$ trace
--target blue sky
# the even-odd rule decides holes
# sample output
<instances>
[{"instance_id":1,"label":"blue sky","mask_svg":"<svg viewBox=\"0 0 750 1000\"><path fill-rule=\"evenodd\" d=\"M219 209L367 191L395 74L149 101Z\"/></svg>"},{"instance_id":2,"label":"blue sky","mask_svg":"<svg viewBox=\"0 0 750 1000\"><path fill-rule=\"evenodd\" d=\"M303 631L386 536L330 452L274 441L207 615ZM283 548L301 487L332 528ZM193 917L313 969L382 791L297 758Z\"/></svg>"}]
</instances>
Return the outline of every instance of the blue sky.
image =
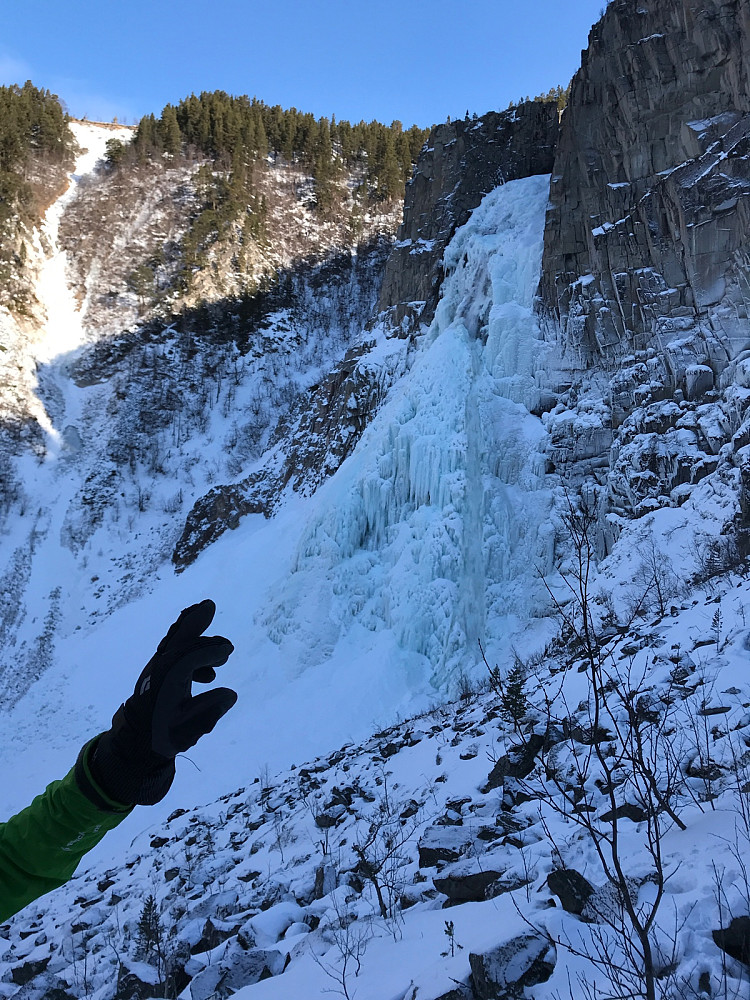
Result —
<instances>
[{"instance_id":1,"label":"blue sky","mask_svg":"<svg viewBox=\"0 0 750 1000\"><path fill-rule=\"evenodd\" d=\"M0 47L0 84L31 80L58 93L74 116L131 122L195 91L220 89L323 115L390 122L395 118L424 127L451 117L506 107L509 101L568 81L578 67L591 24L599 18L603 0L463 0L245 0L149 0L129 0L124 4L47 0L6 3Z\"/></svg>"}]
</instances>

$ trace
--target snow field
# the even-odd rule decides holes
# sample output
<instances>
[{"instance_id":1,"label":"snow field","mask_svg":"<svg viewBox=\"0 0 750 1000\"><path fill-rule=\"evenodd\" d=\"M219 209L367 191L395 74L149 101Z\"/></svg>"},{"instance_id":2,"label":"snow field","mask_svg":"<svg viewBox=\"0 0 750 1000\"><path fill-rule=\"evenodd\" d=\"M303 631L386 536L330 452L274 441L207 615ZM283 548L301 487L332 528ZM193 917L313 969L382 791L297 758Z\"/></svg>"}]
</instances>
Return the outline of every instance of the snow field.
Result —
<instances>
[{"instance_id":1,"label":"snow field","mask_svg":"<svg viewBox=\"0 0 750 1000\"><path fill-rule=\"evenodd\" d=\"M157 563L147 564L146 594L88 626L77 612L74 596L90 605L93 577L105 600L113 563L134 566L140 535L148 535L149 512L133 531L126 520L116 527L123 540L113 546L104 524L85 546L79 566L72 563L69 548L57 548L62 515L69 519L77 458L60 466L64 497L52 510L44 560L35 564L35 609L57 585L63 589L55 662L21 702L9 710L0 740L7 760L24 747L25 772L3 790L2 808L6 816L24 805L30 788L39 787L68 767L81 743L107 722L178 608L209 595L220 608L216 627L230 636L237 649L224 681L240 691L240 706L194 758L201 770L183 767L173 795L205 799L236 786L267 763L276 769L334 742L363 738L373 725L425 707L440 689L455 684L462 669L476 669L475 639L485 632L491 657L512 641L510 625L526 622L527 583L538 560L549 561L549 490L537 489L544 434L537 417L495 390L505 351L512 362L525 351L528 379L534 376L534 359L524 341L537 336L530 306L540 256L546 181L541 177L507 185L488 197L456 239L455 262L436 321L410 371L395 388L346 465L312 499L291 501L271 523L254 516L223 538L178 578ZM204 440L194 440L205 464L220 458L228 418L214 412ZM468 332L466 310L485 266L495 275L476 312L477 324L490 326L486 343L478 328ZM97 386L74 390L86 403L84 441L95 433ZM132 819L100 851L115 852L140 823L157 821L155 813ZM372 351L376 363L393 366L404 345L383 341ZM43 624L30 613L25 624L30 644ZM43 719L55 720L51 742L38 728ZM497 310L511 309L506 327L498 319ZM167 815L175 801L170 795L160 814Z\"/></svg>"},{"instance_id":2,"label":"snow field","mask_svg":"<svg viewBox=\"0 0 750 1000\"><path fill-rule=\"evenodd\" d=\"M156 957L139 951L136 925L147 895L154 894L171 955L176 955L192 982L180 993L184 1000L201 1000L217 989L241 989L241 997L321 996L341 987L344 951L359 934L361 970L348 965L346 987L361 1000L395 997L434 1000L470 977L469 953L482 954L524 934L547 933L554 943L552 977L532 990L537 1000L553 997L581 972L591 981L592 966L565 946L587 950L598 926L563 910L545 881L562 864L581 873L596 888L595 907L605 909L609 894L592 842L545 798L526 801L517 793L539 791L548 767L562 775L575 764L566 740L542 756L526 781L507 778L496 788L488 784L488 774L515 742L492 694L481 693L450 703L278 775L266 771L204 808L180 810L138 837L117 864L97 863L45 901L31 905L1 930L6 949L0 955L0 995L14 996L8 970L47 959L46 973L83 990L84 962L88 996L107 1000L124 969L145 983L157 983ZM738 808L737 782L745 773L728 766L750 738L746 679L748 630L732 607L734 593L747 595L741 580L728 578L710 596L697 594L666 619L639 624L607 646L606 663L647 679L644 691L654 695L678 691L675 719L684 736L674 744L689 777L675 803L686 830L665 827L663 858L669 878L654 937L667 951L678 926L679 975L694 989L700 976L710 977L714 991L723 981L722 957L710 932L749 905L742 863L749 833ZM550 654L527 688L533 702L537 683L560 692L556 703L581 725L589 721L586 677L569 653ZM383 876L387 900L402 900L391 916L382 919L373 885L361 875L355 849L380 822L387 831L403 831L394 868ZM629 875L636 881L649 875L645 824L626 819L620 822L620 850ZM447 896L438 880L496 871L493 894L445 908ZM742 997L748 982L739 963L728 960L727 995ZM592 770L587 785L599 815L607 807ZM697 772L696 755L716 766L711 779ZM646 904L654 889L647 877L639 889L640 904ZM709 709L706 743L701 747L701 710ZM724 611L720 633L713 626L717 606ZM448 852L440 861L425 851L438 847ZM671 679L677 666L685 671L676 689ZM274 975L256 982L263 963ZM453 921L454 954L445 927Z\"/></svg>"}]
</instances>

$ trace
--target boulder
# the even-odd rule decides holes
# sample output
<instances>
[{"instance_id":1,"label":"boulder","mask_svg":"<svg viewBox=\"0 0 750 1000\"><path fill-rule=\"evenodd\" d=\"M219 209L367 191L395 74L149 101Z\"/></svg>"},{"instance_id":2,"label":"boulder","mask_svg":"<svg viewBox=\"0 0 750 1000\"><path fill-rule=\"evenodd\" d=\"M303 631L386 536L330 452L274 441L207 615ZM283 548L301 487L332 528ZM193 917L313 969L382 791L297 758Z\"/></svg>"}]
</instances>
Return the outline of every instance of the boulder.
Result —
<instances>
[{"instance_id":1,"label":"boulder","mask_svg":"<svg viewBox=\"0 0 750 1000\"><path fill-rule=\"evenodd\" d=\"M546 742L542 734L532 733L526 743L511 748L508 753L498 760L488 776L487 782L483 790L485 792L502 786L506 777L518 779L526 778L534 768L537 755Z\"/></svg>"},{"instance_id":2,"label":"boulder","mask_svg":"<svg viewBox=\"0 0 750 1000\"><path fill-rule=\"evenodd\" d=\"M189 946L186 941L178 941L168 955L163 996L168 997L178 997L191 981L191 974L187 971L187 967L191 961Z\"/></svg>"},{"instance_id":3,"label":"boulder","mask_svg":"<svg viewBox=\"0 0 750 1000\"><path fill-rule=\"evenodd\" d=\"M328 812L323 811L315 815L314 820L317 827L322 830L330 829L334 827L343 820L346 814L346 808L338 805L335 809Z\"/></svg>"},{"instance_id":4,"label":"boulder","mask_svg":"<svg viewBox=\"0 0 750 1000\"><path fill-rule=\"evenodd\" d=\"M478 1000L496 1000L500 997L520 997L524 988L547 981L553 973L556 956L554 946L548 938L540 934L527 933L519 936L495 948L480 954L471 953L469 957L474 991Z\"/></svg>"},{"instance_id":5,"label":"boulder","mask_svg":"<svg viewBox=\"0 0 750 1000\"><path fill-rule=\"evenodd\" d=\"M158 990L158 986L153 982L146 982L133 972L121 965L119 970L116 990L113 1000L147 1000L147 998L153 997Z\"/></svg>"},{"instance_id":6,"label":"boulder","mask_svg":"<svg viewBox=\"0 0 750 1000\"><path fill-rule=\"evenodd\" d=\"M472 901L483 901L488 888L502 877L502 872L490 869L469 874L455 874L433 879L433 884L438 891L448 897L446 905L455 905Z\"/></svg>"},{"instance_id":7,"label":"boulder","mask_svg":"<svg viewBox=\"0 0 750 1000\"><path fill-rule=\"evenodd\" d=\"M50 961L50 957L37 960L28 960L18 965L14 966L11 970L11 977L13 982L17 985L22 986L28 983L45 971Z\"/></svg>"},{"instance_id":8,"label":"boulder","mask_svg":"<svg viewBox=\"0 0 750 1000\"><path fill-rule=\"evenodd\" d=\"M635 823L642 822L648 818L647 812L640 806L636 804L625 802L618 806L614 811L609 810L600 817L603 822L610 822L614 819L628 819Z\"/></svg>"},{"instance_id":9,"label":"boulder","mask_svg":"<svg viewBox=\"0 0 750 1000\"><path fill-rule=\"evenodd\" d=\"M711 931L714 941L718 947L732 957L750 967L750 916L744 915L732 919L727 928L721 928Z\"/></svg>"},{"instance_id":10,"label":"boulder","mask_svg":"<svg viewBox=\"0 0 750 1000\"><path fill-rule=\"evenodd\" d=\"M563 908L567 912L580 915L593 891L592 885L581 875L573 869L560 869L550 873L547 879L547 884L552 894L558 897Z\"/></svg>"},{"instance_id":11,"label":"boulder","mask_svg":"<svg viewBox=\"0 0 750 1000\"><path fill-rule=\"evenodd\" d=\"M55 976L43 973L13 993L14 1000L77 1000L70 992L68 984Z\"/></svg>"},{"instance_id":12,"label":"boulder","mask_svg":"<svg viewBox=\"0 0 750 1000\"><path fill-rule=\"evenodd\" d=\"M473 841L471 834L465 828L458 826L433 826L426 828L418 844L419 860L419 868L439 866L457 861Z\"/></svg>"},{"instance_id":13,"label":"boulder","mask_svg":"<svg viewBox=\"0 0 750 1000\"><path fill-rule=\"evenodd\" d=\"M206 968L195 977L190 984L190 992L191 1000L206 1000L215 996L222 975L219 965Z\"/></svg>"},{"instance_id":14,"label":"boulder","mask_svg":"<svg viewBox=\"0 0 750 1000\"><path fill-rule=\"evenodd\" d=\"M326 896L336 888L338 883L338 873L335 865L331 863L323 863L316 868L313 895L313 899L317 900Z\"/></svg>"},{"instance_id":15,"label":"boulder","mask_svg":"<svg viewBox=\"0 0 750 1000\"><path fill-rule=\"evenodd\" d=\"M686 386L685 391L686 398L689 400L696 400L712 389L714 384L714 378L712 369L709 366L696 364L687 366L685 373Z\"/></svg>"},{"instance_id":16,"label":"boulder","mask_svg":"<svg viewBox=\"0 0 750 1000\"><path fill-rule=\"evenodd\" d=\"M191 1000L224 1000L245 986L251 985L282 973L285 967L285 957L281 952L274 950L255 949L248 951L234 949L220 962L214 966L209 966L196 976L190 984Z\"/></svg>"},{"instance_id":17,"label":"boulder","mask_svg":"<svg viewBox=\"0 0 750 1000\"><path fill-rule=\"evenodd\" d=\"M191 954L199 954L210 950L216 947L228 938L237 932L237 927L231 928L221 928L216 926L212 920L208 918L205 923L199 940L191 949Z\"/></svg>"},{"instance_id":18,"label":"boulder","mask_svg":"<svg viewBox=\"0 0 750 1000\"><path fill-rule=\"evenodd\" d=\"M530 884L532 879L523 874L510 872L505 874L504 876L488 885L485 891L485 899L493 899L506 893L513 892Z\"/></svg>"},{"instance_id":19,"label":"boulder","mask_svg":"<svg viewBox=\"0 0 750 1000\"><path fill-rule=\"evenodd\" d=\"M424 989L417 987L413 993L408 992L407 995L408 1000L475 1000L474 994L470 986L460 984L447 991L435 996L434 991L435 987Z\"/></svg>"}]
</instances>

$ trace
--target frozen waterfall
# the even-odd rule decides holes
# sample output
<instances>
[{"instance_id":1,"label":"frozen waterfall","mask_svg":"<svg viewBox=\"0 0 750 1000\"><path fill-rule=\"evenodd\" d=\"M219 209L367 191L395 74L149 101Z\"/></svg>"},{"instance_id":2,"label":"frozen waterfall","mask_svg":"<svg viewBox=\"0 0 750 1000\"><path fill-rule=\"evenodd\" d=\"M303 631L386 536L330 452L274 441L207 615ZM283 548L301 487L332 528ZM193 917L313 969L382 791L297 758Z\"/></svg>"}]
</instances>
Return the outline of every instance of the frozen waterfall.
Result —
<instances>
[{"instance_id":1,"label":"frozen waterfall","mask_svg":"<svg viewBox=\"0 0 750 1000\"><path fill-rule=\"evenodd\" d=\"M539 275L549 177L536 176L508 183L487 195L449 245L444 260L446 275L437 312L408 373L396 385L347 462L319 492L291 572L265 609L261 619L271 636L303 667L326 659L345 632L391 633L388 643L380 640L385 669L405 670L443 689L462 673L476 670L479 638L492 656L503 656L523 629L528 647L529 632L548 610L542 575L552 569L554 530L550 522L552 488L545 476L546 434L540 419L531 413L539 401L547 352L531 307Z\"/></svg>"}]
</instances>

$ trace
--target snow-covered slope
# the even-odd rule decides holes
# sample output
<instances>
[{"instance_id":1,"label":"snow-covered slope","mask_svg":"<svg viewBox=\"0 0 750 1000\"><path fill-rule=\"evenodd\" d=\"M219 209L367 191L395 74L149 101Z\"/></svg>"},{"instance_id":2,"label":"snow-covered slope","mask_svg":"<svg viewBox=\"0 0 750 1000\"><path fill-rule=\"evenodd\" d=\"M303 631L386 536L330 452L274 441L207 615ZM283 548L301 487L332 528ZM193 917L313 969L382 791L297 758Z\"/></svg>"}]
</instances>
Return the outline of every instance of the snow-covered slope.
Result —
<instances>
[{"instance_id":1,"label":"snow-covered slope","mask_svg":"<svg viewBox=\"0 0 750 1000\"><path fill-rule=\"evenodd\" d=\"M484 689L281 772L249 771L240 787L197 810L188 797L172 797L174 812L124 849L117 862L88 865L67 887L29 907L0 930L0 996L28 996L19 986L28 979L41 996L134 997L169 995L195 1000L237 994L250 1000L336 994L367 1000L488 1000L503 995L494 984L539 984L525 995L543 999L596 983L611 988L613 971L595 963L603 941L614 959L623 943L613 886L607 883L592 839L570 811L573 799L602 818L611 802L592 761L590 684L583 660L559 646L526 675L527 733L520 742L497 694ZM711 933L748 909L745 856L749 843L747 776L750 733L746 679L746 586L730 577L710 594L678 605L671 616L635 626L604 645L601 659L608 673L638 685L641 737L649 748L654 726L671 737L654 748L653 773L662 784L672 751L681 771L666 794L679 825L665 814L660 821L661 871L668 876L652 932L661 978L658 996L696 995L747 996L746 969L720 951ZM657 876L648 853L650 825L624 779L618 849L639 908L652 906ZM138 927L149 895L154 897L159 928L151 939ZM216 743L204 766L217 770L226 752ZM609 726L628 703L611 696ZM542 707L554 691L551 719Z\"/></svg>"},{"instance_id":2,"label":"snow-covered slope","mask_svg":"<svg viewBox=\"0 0 750 1000\"><path fill-rule=\"evenodd\" d=\"M77 434L83 443L47 460L24 475L27 491L46 497L31 556L18 535L16 646L5 650L3 757L8 760L24 746L24 780L3 790L3 812L21 807L30 789L66 766L84 738L107 722L175 611L208 594L219 606L217 625L238 647L226 680L240 691L240 705L217 737L224 761L220 774L195 757L201 770L181 774L184 790L199 800L237 786L266 763L277 768L348 739L362 739L373 725L421 708L477 668L477 638L487 643L492 657L508 651L519 623L527 633L526 646L545 641L550 629L528 635L528 615L544 615L544 591L535 575L551 568L550 488L544 486L543 428L528 410L537 397L536 378L545 356L530 308L539 259L547 179L539 177L511 183L490 195L452 244L445 294L434 324L416 350L377 335L367 361L392 373L409 365L340 472L309 500L289 496L272 522L251 514L176 579L153 532L165 530L150 510L126 514L127 523L113 521L112 511L76 546L62 530L75 510L74 492L96 453L96 403L103 390L64 383L83 415ZM201 457L193 476L220 462L232 415L212 410L207 432L190 436L173 471L178 477L185 466L185 450ZM118 572L138 597L116 611ZM127 822L122 837L152 819L146 814ZM243 406L243 385L235 391L234 407ZM156 488L139 472L138 489ZM54 718L51 737L38 724ZM18 671L18 648L26 657L25 670ZM63 382L69 368L51 366Z\"/></svg>"}]
</instances>

